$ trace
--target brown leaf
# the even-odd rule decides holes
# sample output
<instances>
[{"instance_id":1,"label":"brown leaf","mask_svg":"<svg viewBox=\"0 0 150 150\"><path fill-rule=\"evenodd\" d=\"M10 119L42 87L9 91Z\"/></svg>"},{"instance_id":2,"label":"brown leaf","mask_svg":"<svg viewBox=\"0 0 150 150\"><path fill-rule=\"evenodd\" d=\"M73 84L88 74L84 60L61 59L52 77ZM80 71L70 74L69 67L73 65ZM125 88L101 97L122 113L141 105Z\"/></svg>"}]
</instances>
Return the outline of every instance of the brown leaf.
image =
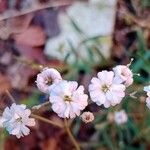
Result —
<instances>
[{"instance_id":1,"label":"brown leaf","mask_svg":"<svg viewBox=\"0 0 150 150\"><path fill-rule=\"evenodd\" d=\"M50 138L44 142L42 146L42 150L58 150L59 149L58 144L58 143L55 138Z\"/></svg>"},{"instance_id":2,"label":"brown leaf","mask_svg":"<svg viewBox=\"0 0 150 150\"><path fill-rule=\"evenodd\" d=\"M23 89L27 87L29 82L29 79L35 75L35 71L33 70L28 66L21 64L15 64L11 66L7 73L8 73L10 80L10 82L13 88L18 89Z\"/></svg>"},{"instance_id":3,"label":"brown leaf","mask_svg":"<svg viewBox=\"0 0 150 150\"><path fill-rule=\"evenodd\" d=\"M14 35L14 39L16 40L16 43L30 46L35 47L44 45L46 37L46 35L44 31L38 26L30 26L28 29L21 33L17 35Z\"/></svg>"},{"instance_id":4,"label":"brown leaf","mask_svg":"<svg viewBox=\"0 0 150 150\"><path fill-rule=\"evenodd\" d=\"M4 40L8 39L11 34L14 34L22 32L26 30L26 29L29 25L31 21L33 16L32 14L27 14L29 15L26 15L18 17L7 19L9 20L0 21L0 37L3 41Z\"/></svg>"},{"instance_id":5,"label":"brown leaf","mask_svg":"<svg viewBox=\"0 0 150 150\"><path fill-rule=\"evenodd\" d=\"M11 89L11 85L9 79L5 76L1 74L0 75L0 94L5 93L6 90L10 90Z\"/></svg>"}]
</instances>

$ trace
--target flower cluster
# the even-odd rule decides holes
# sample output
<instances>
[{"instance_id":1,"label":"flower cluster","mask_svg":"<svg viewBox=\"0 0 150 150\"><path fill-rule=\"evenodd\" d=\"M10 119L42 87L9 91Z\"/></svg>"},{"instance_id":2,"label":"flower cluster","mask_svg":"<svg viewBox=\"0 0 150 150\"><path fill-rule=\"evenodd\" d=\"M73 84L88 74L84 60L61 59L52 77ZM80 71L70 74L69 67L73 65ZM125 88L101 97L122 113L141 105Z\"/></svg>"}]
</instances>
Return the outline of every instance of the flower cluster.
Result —
<instances>
[{"instance_id":1,"label":"flower cluster","mask_svg":"<svg viewBox=\"0 0 150 150\"><path fill-rule=\"evenodd\" d=\"M84 88L83 86L79 86L78 88L78 83L75 81L70 81L62 80L62 79L59 72L55 69L53 69L45 68L41 73L37 75L37 81L36 79L37 86L39 89L41 91L45 93L49 93L49 101L51 102L53 111L57 113L59 117L66 118L73 118L80 115L80 111L84 109L88 104L87 99L88 101L88 95L84 94ZM53 81L48 86L49 81Z\"/></svg>"},{"instance_id":2,"label":"flower cluster","mask_svg":"<svg viewBox=\"0 0 150 150\"><path fill-rule=\"evenodd\" d=\"M57 113L59 117L64 118L74 118L80 115L83 110L85 109L88 104L88 95L84 93L84 88L81 84L80 87L76 81L71 81L63 80L60 74L56 69L52 68L44 68L37 76L36 84L39 90L44 93L49 94L49 101L52 105L52 110ZM113 68L113 71L109 71L103 70L105 71L98 72L97 77L93 77L89 86L89 94L92 101L98 105L102 105L106 108L117 105L121 102L125 95L125 89L133 83L133 76L132 72L129 68L129 66L120 65ZM19 138L29 134L30 130L28 127L35 125L35 120L32 118L30 118L31 114L31 110L27 109L25 105L18 105L14 103L10 107L6 107L0 119L0 127L5 127L10 134L15 135ZM127 115L123 109L122 111L114 113L114 120L117 124L121 124L127 122ZM88 123L93 121L94 117L93 113L89 112L85 112L80 116L83 122ZM143 88L147 93L148 97L146 101L149 108L150 108L150 86Z\"/></svg>"},{"instance_id":3,"label":"flower cluster","mask_svg":"<svg viewBox=\"0 0 150 150\"><path fill-rule=\"evenodd\" d=\"M33 118L29 118L29 117L31 113L32 112L28 109L26 109L26 106L22 104L23 105L16 105L15 103L13 104L12 104L10 108L8 107L6 107L2 115L1 121L2 127L6 128L9 133L13 135L16 135L17 138L20 138L21 137L29 134L30 130L27 126L34 126L35 124L35 120Z\"/></svg>"},{"instance_id":4,"label":"flower cluster","mask_svg":"<svg viewBox=\"0 0 150 150\"><path fill-rule=\"evenodd\" d=\"M150 109L150 85L145 87L144 86L144 91L147 92L146 104L149 109Z\"/></svg>"}]
</instances>

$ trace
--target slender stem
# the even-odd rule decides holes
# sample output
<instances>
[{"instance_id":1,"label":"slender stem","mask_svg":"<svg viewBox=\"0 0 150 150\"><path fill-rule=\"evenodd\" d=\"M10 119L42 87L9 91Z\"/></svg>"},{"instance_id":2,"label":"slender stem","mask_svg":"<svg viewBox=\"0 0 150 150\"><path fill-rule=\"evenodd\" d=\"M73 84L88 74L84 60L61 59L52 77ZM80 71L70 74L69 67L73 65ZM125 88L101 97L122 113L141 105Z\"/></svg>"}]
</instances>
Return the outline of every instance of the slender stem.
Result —
<instances>
[{"instance_id":1,"label":"slender stem","mask_svg":"<svg viewBox=\"0 0 150 150\"><path fill-rule=\"evenodd\" d=\"M41 108L42 107L44 107L51 104L50 103L48 100L47 102L37 105L33 106L32 109L34 110L38 109L37 110Z\"/></svg>"},{"instance_id":2,"label":"slender stem","mask_svg":"<svg viewBox=\"0 0 150 150\"><path fill-rule=\"evenodd\" d=\"M8 90L5 91L8 96L12 102L12 103L16 103L16 101L13 96L12 96Z\"/></svg>"},{"instance_id":3,"label":"slender stem","mask_svg":"<svg viewBox=\"0 0 150 150\"><path fill-rule=\"evenodd\" d=\"M16 13L11 14L5 13L7 14L0 15L0 21L8 19L13 17L17 17L23 15L28 14L35 11L39 11L39 10L48 8L53 7L57 7L69 5L71 4L71 2L67 0L68 1L64 1L61 3L59 2L55 2L51 3L53 2L48 3L35 6L31 8L25 9L19 12L14 12Z\"/></svg>"},{"instance_id":4,"label":"slender stem","mask_svg":"<svg viewBox=\"0 0 150 150\"><path fill-rule=\"evenodd\" d=\"M64 127L59 124L50 120L43 117L35 114L31 114L30 116L36 119L50 124L57 127L62 128Z\"/></svg>"},{"instance_id":5,"label":"slender stem","mask_svg":"<svg viewBox=\"0 0 150 150\"><path fill-rule=\"evenodd\" d=\"M70 139L74 145L76 149L76 150L80 150L80 146L79 145L72 134L68 125L68 122L65 118L64 122L66 130L67 133Z\"/></svg>"}]
</instances>

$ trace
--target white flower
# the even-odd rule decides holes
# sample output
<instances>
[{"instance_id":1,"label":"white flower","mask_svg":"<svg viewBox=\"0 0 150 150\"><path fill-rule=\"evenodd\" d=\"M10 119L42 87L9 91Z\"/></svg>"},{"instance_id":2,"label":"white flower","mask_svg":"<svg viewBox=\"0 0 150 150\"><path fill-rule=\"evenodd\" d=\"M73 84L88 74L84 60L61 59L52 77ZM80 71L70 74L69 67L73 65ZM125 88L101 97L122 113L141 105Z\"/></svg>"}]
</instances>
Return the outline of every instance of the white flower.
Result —
<instances>
[{"instance_id":1,"label":"white flower","mask_svg":"<svg viewBox=\"0 0 150 150\"><path fill-rule=\"evenodd\" d=\"M78 88L78 83L74 81L64 81L64 80L55 85L53 87L50 94L50 102L52 103L52 107L53 111L57 113L59 117L66 118L73 118L80 115L80 111L84 109L85 109L86 105L87 107L88 102L87 101L88 97L85 93L84 95L84 88L83 86L79 86Z\"/></svg>"},{"instance_id":2,"label":"white flower","mask_svg":"<svg viewBox=\"0 0 150 150\"><path fill-rule=\"evenodd\" d=\"M48 93L49 93L50 89L51 89L51 85L57 83L62 80L62 78L60 74L56 69L52 68L44 68L42 72L37 75L37 81L36 79L37 86L41 92Z\"/></svg>"},{"instance_id":3,"label":"white flower","mask_svg":"<svg viewBox=\"0 0 150 150\"><path fill-rule=\"evenodd\" d=\"M146 99L146 105L150 110L150 84L149 86L145 86L144 89L145 92L147 92L147 96L148 96Z\"/></svg>"},{"instance_id":4,"label":"white flower","mask_svg":"<svg viewBox=\"0 0 150 150\"><path fill-rule=\"evenodd\" d=\"M145 86L144 89L145 92L147 92L147 96L149 96L150 98L150 84L149 86Z\"/></svg>"},{"instance_id":5,"label":"white flower","mask_svg":"<svg viewBox=\"0 0 150 150\"><path fill-rule=\"evenodd\" d=\"M147 97L146 101L146 105L150 110L150 97Z\"/></svg>"},{"instance_id":6,"label":"white flower","mask_svg":"<svg viewBox=\"0 0 150 150\"><path fill-rule=\"evenodd\" d=\"M117 0L89 0L89 3L93 5L99 6L103 7L101 6L106 7L114 7L116 4Z\"/></svg>"},{"instance_id":7,"label":"white flower","mask_svg":"<svg viewBox=\"0 0 150 150\"><path fill-rule=\"evenodd\" d=\"M113 69L113 70L115 74L115 80L114 78L115 82L120 83L124 83L126 87L130 86L133 82L133 74L131 70L130 70L128 66L123 65L119 65L114 68Z\"/></svg>"},{"instance_id":8,"label":"white flower","mask_svg":"<svg viewBox=\"0 0 150 150\"><path fill-rule=\"evenodd\" d=\"M94 77L92 78L91 83L89 86L89 90L91 98L92 101L96 102L97 105L102 105L102 104L107 108L111 106L116 106L114 105L119 104L125 95L125 86L123 84L119 84L114 82L114 73L111 71L102 71L98 73L98 78Z\"/></svg>"},{"instance_id":9,"label":"white flower","mask_svg":"<svg viewBox=\"0 0 150 150\"><path fill-rule=\"evenodd\" d=\"M115 14L115 11L110 7L104 7L103 9L99 9L97 6L93 5L88 5L88 3L80 2L76 2L68 8L67 11L68 16L72 18L82 31L89 37L97 36L102 35L104 36L112 34L114 24L113 23L113 18ZM83 19L84 17L84 21Z\"/></svg>"},{"instance_id":10,"label":"white flower","mask_svg":"<svg viewBox=\"0 0 150 150\"><path fill-rule=\"evenodd\" d=\"M0 128L3 128L3 119L0 115Z\"/></svg>"},{"instance_id":11,"label":"white flower","mask_svg":"<svg viewBox=\"0 0 150 150\"><path fill-rule=\"evenodd\" d=\"M93 113L89 112L84 112L81 116L83 122L88 123L93 121L94 120L94 116Z\"/></svg>"},{"instance_id":12,"label":"white flower","mask_svg":"<svg viewBox=\"0 0 150 150\"><path fill-rule=\"evenodd\" d=\"M29 117L31 113L31 112L28 108L27 110L25 105L16 105L15 103L13 104L12 104L10 108L8 107L6 107L4 111L2 116L3 122L3 124L2 122L4 128L6 128L9 133L13 135L16 135L17 138L19 138L23 136L25 136L29 134L30 130L27 126L34 126L35 124L35 120L31 118L29 118Z\"/></svg>"},{"instance_id":13,"label":"white flower","mask_svg":"<svg viewBox=\"0 0 150 150\"><path fill-rule=\"evenodd\" d=\"M44 51L46 55L48 55L53 58L56 58L63 61L66 57L67 55L67 63L72 64L76 60L74 56L74 53L72 53L71 47L69 43L71 43L80 59L89 60L89 54L86 47L90 47L92 50L96 42L97 50L94 52L92 52L94 56L93 57L95 63L100 62L100 58L98 54L99 52L103 54L105 58L109 58L110 56L110 48L112 45L111 35L113 32L114 25L115 9L116 0L108 0L112 2L105 2L105 0L102 3L106 3L106 7L101 7L101 3L97 8L97 4L89 4L85 2L75 2L67 8L65 12L61 13L59 13L58 18L58 25L59 23L61 33L55 37L51 38L46 42L45 49ZM75 27L72 22L71 19L75 22L77 26L81 29L86 36L82 36L75 28ZM89 38L95 37L98 36L103 36L95 40L91 40L83 44L82 40L83 41ZM110 3L113 3L110 8Z\"/></svg>"},{"instance_id":14,"label":"white flower","mask_svg":"<svg viewBox=\"0 0 150 150\"><path fill-rule=\"evenodd\" d=\"M123 110L122 110L118 112L115 112L115 116L114 119L115 121L118 125L126 123L128 119L128 117L125 111Z\"/></svg>"}]
</instances>

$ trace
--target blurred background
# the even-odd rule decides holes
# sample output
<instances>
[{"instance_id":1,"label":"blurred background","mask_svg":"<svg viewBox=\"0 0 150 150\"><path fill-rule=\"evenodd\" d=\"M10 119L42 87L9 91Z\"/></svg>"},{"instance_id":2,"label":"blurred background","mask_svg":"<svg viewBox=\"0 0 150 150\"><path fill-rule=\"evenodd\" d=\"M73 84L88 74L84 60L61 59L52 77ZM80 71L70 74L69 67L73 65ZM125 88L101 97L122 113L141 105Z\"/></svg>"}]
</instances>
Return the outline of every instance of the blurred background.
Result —
<instances>
[{"instance_id":1,"label":"blurred background","mask_svg":"<svg viewBox=\"0 0 150 150\"><path fill-rule=\"evenodd\" d=\"M105 69L110 70L116 65L121 64L128 64L131 58L134 58L131 68L134 73L140 73L142 76L134 76L135 82L131 88L128 88L128 92L138 91L136 99L129 97L125 98L119 106L110 109L106 109L99 107L92 103L85 109L94 112L95 116L94 122L87 124L81 122L80 118L76 118L72 123L71 128L73 133L83 150L150 150L150 118L150 111L145 105L145 99L142 92L143 86L148 84L150 80L150 0L71 0L0 0L0 109L3 110L6 106L10 106L11 101L6 92L8 89L18 103L25 103L30 109L34 106L47 101L49 97L38 91L35 81L37 73L41 70L41 65L47 67L53 67L60 71L64 79L71 80L76 80L80 84L84 85L87 93L88 85L91 79L97 72ZM54 127L42 122L37 121L36 126L31 129L31 134L18 140L16 137L8 135L7 131L0 129L0 150L74 150L73 146L66 134L63 130ZM124 109L128 114L128 122L124 125L120 126L116 126L113 122L112 112L119 109ZM51 110L50 105L40 109L37 113L58 123L63 125L63 120L57 117L57 115Z\"/></svg>"}]
</instances>

